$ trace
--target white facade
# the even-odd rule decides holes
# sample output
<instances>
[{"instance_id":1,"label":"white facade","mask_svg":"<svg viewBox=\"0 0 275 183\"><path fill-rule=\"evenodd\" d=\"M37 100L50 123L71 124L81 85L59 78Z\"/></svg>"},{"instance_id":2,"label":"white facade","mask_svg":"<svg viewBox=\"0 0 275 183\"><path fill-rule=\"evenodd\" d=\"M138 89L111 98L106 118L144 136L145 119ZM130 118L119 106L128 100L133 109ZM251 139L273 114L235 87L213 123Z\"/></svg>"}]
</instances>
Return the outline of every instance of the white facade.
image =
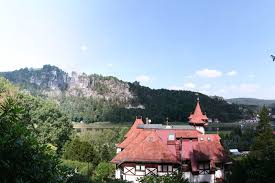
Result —
<instances>
[{"instance_id":1,"label":"white facade","mask_svg":"<svg viewBox=\"0 0 275 183\"><path fill-rule=\"evenodd\" d=\"M141 170L136 170L136 167L125 166L123 169L123 173L120 169L117 169L115 175L116 179L121 179L133 182L134 183L139 183L138 179L147 175L153 174L161 176L166 175L169 173L171 173L179 170L175 168L173 168L171 172L160 172L159 173L158 168L145 168ZM193 175L192 172L184 172L183 174L184 178L188 179L191 183L200 183L202 182L215 183L215 179L218 178L224 178L224 171L223 169L219 169L212 173L206 173L197 175Z\"/></svg>"},{"instance_id":2,"label":"white facade","mask_svg":"<svg viewBox=\"0 0 275 183\"><path fill-rule=\"evenodd\" d=\"M203 126L195 126L196 130L197 130L203 134L205 134L205 130Z\"/></svg>"}]
</instances>

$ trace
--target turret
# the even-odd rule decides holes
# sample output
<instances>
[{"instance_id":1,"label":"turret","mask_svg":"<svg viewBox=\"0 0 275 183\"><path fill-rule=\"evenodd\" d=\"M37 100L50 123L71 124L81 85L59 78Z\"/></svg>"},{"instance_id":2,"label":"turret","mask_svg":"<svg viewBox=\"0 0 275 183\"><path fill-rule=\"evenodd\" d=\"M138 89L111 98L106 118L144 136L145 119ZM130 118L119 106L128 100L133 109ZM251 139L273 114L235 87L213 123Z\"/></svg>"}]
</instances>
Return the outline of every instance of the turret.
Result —
<instances>
[{"instance_id":1,"label":"turret","mask_svg":"<svg viewBox=\"0 0 275 183\"><path fill-rule=\"evenodd\" d=\"M208 123L208 119L205 113L204 115L201 110L199 98L197 98L197 103L194 113L189 116L189 124L195 127L196 129L204 134L205 133L204 126L206 126Z\"/></svg>"}]
</instances>

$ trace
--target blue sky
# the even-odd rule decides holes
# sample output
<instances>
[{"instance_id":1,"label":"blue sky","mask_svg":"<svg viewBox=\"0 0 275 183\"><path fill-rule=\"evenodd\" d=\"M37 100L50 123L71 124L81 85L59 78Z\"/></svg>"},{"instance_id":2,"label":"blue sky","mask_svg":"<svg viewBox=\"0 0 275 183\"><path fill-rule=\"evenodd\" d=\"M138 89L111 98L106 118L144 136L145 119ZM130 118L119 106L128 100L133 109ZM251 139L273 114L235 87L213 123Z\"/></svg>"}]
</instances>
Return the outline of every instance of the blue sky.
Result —
<instances>
[{"instance_id":1,"label":"blue sky","mask_svg":"<svg viewBox=\"0 0 275 183\"><path fill-rule=\"evenodd\" d=\"M232 0L228 1L214 0L173 1L151 0L108 0L89 1L85 0L73 1L63 0L27 1L0 0L0 71L14 70L24 67L40 67L44 64L50 64L58 66L68 72L75 70L79 72L93 73L116 76L120 79L128 81L139 80L143 85L155 88L179 89L197 91L210 95L218 95L226 98L237 97L253 97L269 99L275 99L275 65L270 58L270 54L275 54L275 0L265 0Z\"/></svg>"}]
</instances>

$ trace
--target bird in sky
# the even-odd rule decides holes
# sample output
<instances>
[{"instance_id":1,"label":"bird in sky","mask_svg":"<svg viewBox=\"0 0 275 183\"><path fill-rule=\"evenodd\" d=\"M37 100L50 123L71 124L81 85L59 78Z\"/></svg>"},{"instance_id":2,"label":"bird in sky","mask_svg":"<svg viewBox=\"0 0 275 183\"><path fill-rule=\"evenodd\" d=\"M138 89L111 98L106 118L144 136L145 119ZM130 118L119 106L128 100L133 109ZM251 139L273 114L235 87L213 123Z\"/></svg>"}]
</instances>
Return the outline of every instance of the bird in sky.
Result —
<instances>
[{"instance_id":1,"label":"bird in sky","mask_svg":"<svg viewBox=\"0 0 275 183\"><path fill-rule=\"evenodd\" d=\"M270 55L274 63L275 60L275 56L274 55Z\"/></svg>"}]
</instances>

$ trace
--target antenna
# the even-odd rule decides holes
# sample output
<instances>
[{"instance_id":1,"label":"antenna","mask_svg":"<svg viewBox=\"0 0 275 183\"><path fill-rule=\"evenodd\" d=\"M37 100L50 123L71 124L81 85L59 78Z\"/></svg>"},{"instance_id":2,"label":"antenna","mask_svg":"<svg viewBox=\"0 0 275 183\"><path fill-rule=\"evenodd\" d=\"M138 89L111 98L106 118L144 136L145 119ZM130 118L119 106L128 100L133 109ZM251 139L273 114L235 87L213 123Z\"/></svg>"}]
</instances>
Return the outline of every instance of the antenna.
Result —
<instances>
[{"instance_id":1,"label":"antenna","mask_svg":"<svg viewBox=\"0 0 275 183\"><path fill-rule=\"evenodd\" d=\"M169 126L168 124L169 122L169 118L167 116L166 121L166 125Z\"/></svg>"}]
</instances>

